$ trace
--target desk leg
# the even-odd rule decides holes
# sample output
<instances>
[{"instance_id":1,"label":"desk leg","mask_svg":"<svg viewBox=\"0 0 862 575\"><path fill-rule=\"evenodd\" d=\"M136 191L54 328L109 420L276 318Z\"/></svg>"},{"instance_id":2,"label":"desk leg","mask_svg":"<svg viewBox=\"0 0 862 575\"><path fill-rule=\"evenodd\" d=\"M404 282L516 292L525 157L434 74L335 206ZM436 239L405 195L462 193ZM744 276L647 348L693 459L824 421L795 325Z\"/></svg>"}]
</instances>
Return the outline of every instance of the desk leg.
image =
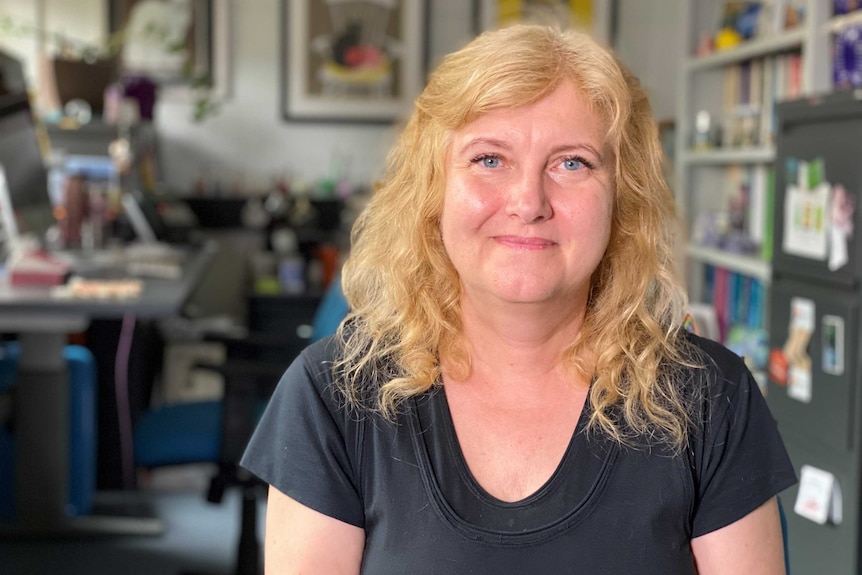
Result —
<instances>
[{"instance_id":1,"label":"desk leg","mask_svg":"<svg viewBox=\"0 0 862 575\"><path fill-rule=\"evenodd\" d=\"M69 386L67 368L63 352L66 342L66 335L46 332L20 334L21 352L16 388L15 408L17 519L14 525L0 525L0 535L70 535L115 534L158 535L164 532L164 524L153 516L147 505L142 505L134 495L127 497L123 494L96 494L94 514L70 518L67 512L69 496Z\"/></svg>"},{"instance_id":2,"label":"desk leg","mask_svg":"<svg viewBox=\"0 0 862 575\"><path fill-rule=\"evenodd\" d=\"M17 451L16 462L18 509L19 522L23 528L44 529L62 523L66 517L69 447L69 393L63 349L66 343L66 335L46 333L21 334L21 353L17 386L17 409L16 420Z\"/></svg>"}]
</instances>

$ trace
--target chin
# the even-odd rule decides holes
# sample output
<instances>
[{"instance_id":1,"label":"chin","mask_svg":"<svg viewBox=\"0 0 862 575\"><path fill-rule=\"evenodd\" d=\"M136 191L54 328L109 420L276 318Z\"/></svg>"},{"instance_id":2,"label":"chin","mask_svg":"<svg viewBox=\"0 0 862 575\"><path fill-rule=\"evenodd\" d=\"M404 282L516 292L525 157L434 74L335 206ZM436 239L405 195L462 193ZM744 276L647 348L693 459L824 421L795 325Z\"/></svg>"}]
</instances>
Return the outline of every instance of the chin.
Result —
<instances>
[{"instance_id":1,"label":"chin","mask_svg":"<svg viewBox=\"0 0 862 575\"><path fill-rule=\"evenodd\" d=\"M542 303L554 299L555 295L559 295L558 291L547 286L535 285L526 285L522 283L514 285L503 285L497 286L495 292L498 298L504 301L515 303Z\"/></svg>"}]
</instances>

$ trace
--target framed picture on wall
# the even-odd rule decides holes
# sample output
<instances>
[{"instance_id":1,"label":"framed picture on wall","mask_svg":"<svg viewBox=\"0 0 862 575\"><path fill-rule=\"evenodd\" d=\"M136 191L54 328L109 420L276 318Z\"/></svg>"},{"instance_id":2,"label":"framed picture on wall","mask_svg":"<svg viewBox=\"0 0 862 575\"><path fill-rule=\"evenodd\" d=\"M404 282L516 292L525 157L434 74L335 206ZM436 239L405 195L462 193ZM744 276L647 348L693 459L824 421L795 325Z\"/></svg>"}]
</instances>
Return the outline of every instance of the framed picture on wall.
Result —
<instances>
[{"instance_id":1,"label":"framed picture on wall","mask_svg":"<svg viewBox=\"0 0 862 575\"><path fill-rule=\"evenodd\" d=\"M611 45L613 14L616 8L617 0L522 0L518 2L507 0L474 0L473 7L474 28L477 34L489 30L495 29L522 22L545 24L565 28L575 28L589 33L594 37L607 45Z\"/></svg>"},{"instance_id":2,"label":"framed picture on wall","mask_svg":"<svg viewBox=\"0 0 862 575\"><path fill-rule=\"evenodd\" d=\"M427 0L282 0L281 93L282 116L289 121L391 122L405 116L424 84L427 64Z\"/></svg>"},{"instance_id":3,"label":"framed picture on wall","mask_svg":"<svg viewBox=\"0 0 862 575\"><path fill-rule=\"evenodd\" d=\"M228 90L229 56L229 0L108 0L108 14L110 29L121 40L120 65L124 72L145 75L159 84L163 93L170 95L182 94L197 86L211 89L215 97L224 97Z\"/></svg>"}]
</instances>

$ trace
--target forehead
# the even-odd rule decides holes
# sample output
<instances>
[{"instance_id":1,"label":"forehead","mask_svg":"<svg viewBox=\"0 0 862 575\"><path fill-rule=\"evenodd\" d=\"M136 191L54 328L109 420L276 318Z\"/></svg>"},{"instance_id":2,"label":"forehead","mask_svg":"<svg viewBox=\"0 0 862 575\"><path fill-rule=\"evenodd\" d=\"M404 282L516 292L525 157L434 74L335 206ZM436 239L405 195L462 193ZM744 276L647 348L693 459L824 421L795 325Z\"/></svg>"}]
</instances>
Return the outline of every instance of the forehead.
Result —
<instances>
[{"instance_id":1,"label":"forehead","mask_svg":"<svg viewBox=\"0 0 862 575\"><path fill-rule=\"evenodd\" d=\"M451 138L450 142L456 145L477 137L486 137L491 136L504 139L508 136L528 135L535 137L575 137L588 140L598 147L603 147L605 131L605 123L581 91L571 81L566 81L538 100L521 106L492 109L450 133Z\"/></svg>"}]
</instances>

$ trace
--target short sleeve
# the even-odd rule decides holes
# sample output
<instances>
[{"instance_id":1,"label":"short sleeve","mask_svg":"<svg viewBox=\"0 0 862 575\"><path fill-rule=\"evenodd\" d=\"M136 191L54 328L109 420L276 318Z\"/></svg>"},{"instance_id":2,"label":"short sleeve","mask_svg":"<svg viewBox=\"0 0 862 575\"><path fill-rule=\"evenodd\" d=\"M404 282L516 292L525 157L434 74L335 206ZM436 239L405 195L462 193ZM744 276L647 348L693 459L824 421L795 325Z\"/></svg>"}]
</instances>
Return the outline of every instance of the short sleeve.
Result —
<instances>
[{"instance_id":1,"label":"short sleeve","mask_svg":"<svg viewBox=\"0 0 862 575\"><path fill-rule=\"evenodd\" d=\"M714 343L702 344L715 363L709 369L704 426L700 444L695 447L695 463L697 478L696 507L693 522L692 537L700 536L735 522L756 509L772 497L796 482L796 476L775 422L757 385L741 358Z\"/></svg>"},{"instance_id":2,"label":"short sleeve","mask_svg":"<svg viewBox=\"0 0 862 575\"><path fill-rule=\"evenodd\" d=\"M350 419L340 405L332 384L328 349L332 347L331 339L326 339L309 347L294 361L280 381L252 437L241 461L242 466L261 479L302 504L326 515L359 527L364 527L364 513L357 482L354 457L355 441L348 437L353 429Z\"/></svg>"}]
</instances>

